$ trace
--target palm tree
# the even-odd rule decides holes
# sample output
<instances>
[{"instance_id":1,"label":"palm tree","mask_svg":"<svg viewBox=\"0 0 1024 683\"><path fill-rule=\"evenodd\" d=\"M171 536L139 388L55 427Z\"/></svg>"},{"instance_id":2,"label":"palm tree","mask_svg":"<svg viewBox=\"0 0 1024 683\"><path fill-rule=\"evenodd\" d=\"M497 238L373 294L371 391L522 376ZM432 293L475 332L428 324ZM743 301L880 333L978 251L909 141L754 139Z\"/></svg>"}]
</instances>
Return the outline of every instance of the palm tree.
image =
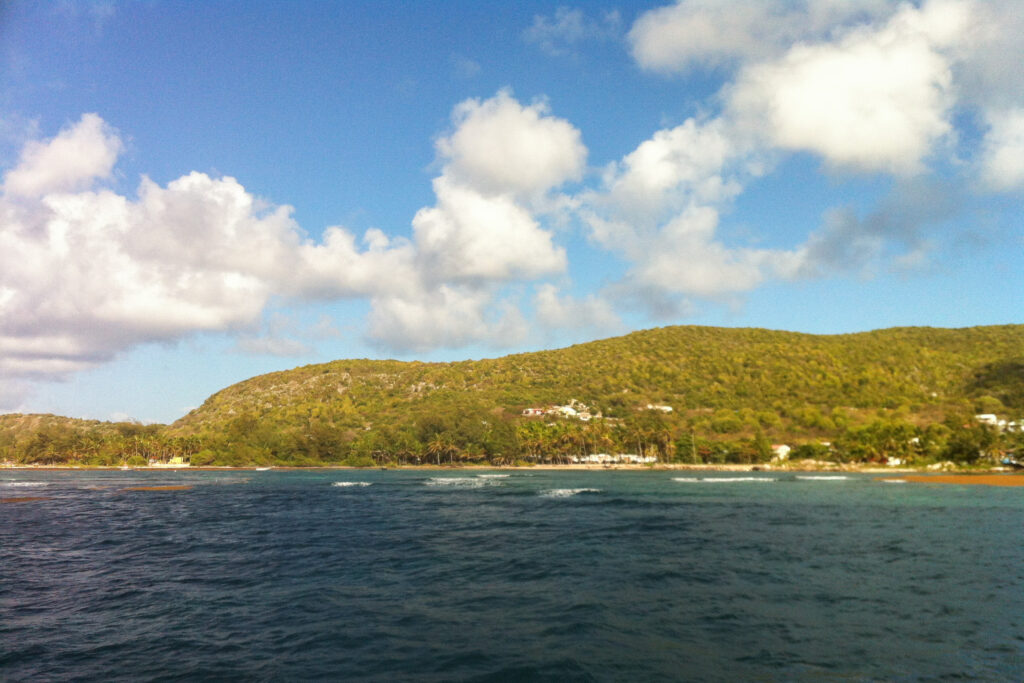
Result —
<instances>
[{"instance_id":1,"label":"palm tree","mask_svg":"<svg viewBox=\"0 0 1024 683\"><path fill-rule=\"evenodd\" d=\"M428 455L435 457L438 465L441 465L443 457L449 458L449 464L453 464L455 456L462 451L451 440L448 436L437 433L428 444L427 449Z\"/></svg>"}]
</instances>

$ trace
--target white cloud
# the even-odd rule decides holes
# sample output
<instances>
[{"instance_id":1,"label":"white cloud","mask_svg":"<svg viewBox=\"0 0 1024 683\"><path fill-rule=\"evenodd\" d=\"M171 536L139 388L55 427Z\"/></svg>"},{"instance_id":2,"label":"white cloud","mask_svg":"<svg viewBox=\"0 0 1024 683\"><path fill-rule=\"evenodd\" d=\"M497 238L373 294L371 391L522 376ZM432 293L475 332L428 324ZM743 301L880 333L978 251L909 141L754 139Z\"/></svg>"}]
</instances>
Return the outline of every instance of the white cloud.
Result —
<instances>
[{"instance_id":1,"label":"white cloud","mask_svg":"<svg viewBox=\"0 0 1024 683\"><path fill-rule=\"evenodd\" d=\"M968 6L972 21L960 35L961 48L957 55L961 61L957 70L958 86L963 102L997 111L1024 106L1024 69L1019 68L1024 61L1024 17L1019 0L985 0L972 2Z\"/></svg>"},{"instance_id":2,"label":"white cloud","mask_svg":"<svg viewBox=\"0 0 1024 683\"><path fill-rule=\"evenodd\" d=\"M241 330L255 325L271 295L312 296L357 296L382 290L382 270L412 261L405 248L355 250L353 239L338 228L329 231L323 244L307 240L290 216L290 207L265 207L235 180L192 173L162 187L143 177L136 200L105 190L82 189L82 184L108 176L121 144L98 117L89 115L51 140L29 143L19 165L8 173L0 203L0 372L9 377L61 377L110 359L117 353L141 342L174 340L195 332Z\"/></svg>"},{"instance_id":3,"label":"white cloud","mask_svg":"<svg viewBox=\"0 0 1024 683\"><path fill-rule=\"evenodd\" d=\"M455 285L442 285L432 290L410 291L407 295L375 298L369 320L368 336L371 340L402 351L423 351L436 348L457 348L468 344L481 342L497 347L507 347L522 341L526 334L526 324L518 310L509 304L494 306L494 291Z\"/></svg>"},{"instance_id":4,"label":"white cloud","mask_svg":"<svg viewBox=\"0 0 1024 683\"><path fill-rule=\"evenodd\" d=\"M617 11L606 11L599 20L588 18L582 10L562 6L556 9L554 16L535 15L532 26L523 32L523 38L526 42L537 45L542 51L552 56L561 56L573 53L577 45L587 40L608 40L619 34L621 19Z\"/></svg>"},{"instance_id":5,"label":"white cloud","mask_svg":"<svg viewBox=\"0 0 1024 683\"><path fill-rule=\"evenodd\" d=\"M438 154L446 161L445 173L452 181L469 186L487 194L513 194L525 199L535 198L567 181L580 179L585 167L587 152L578 130L565 120L550 115L546 102L535 102L528 106L521 105L506 89L487 100L469 99L456 106L452 117L455 128L451 134L437 141Z\"/></svg>"},{"instance_id":6,"label":"white cloud","mask_svg":"<svg viewBox=\"0 0 1024 683\"><path fill-rule=\"evenodd\" d=\"M342 227L329 227L320 240L311 240L293 220L291 207L270 205L249 193L236 179L193 172L163 186L143 177L135 199L95 186L110 175L123 143L98 116L89 115L51 139L27 143L17 165L6 174L0 201L0 370L3 377L59 378L105 361L139 343L176 340L199 331L239 333L239 351L293 355L308 350L304 342L272 326L256 332L270 300L364 298L371 301L370 337L395 348L418 349L473 343L510 344L523 336L523 318L498 296L499 285L564 272L567 256L541 224L537 212L561 210L571 202L551 191L582 173L587 153L577 130L538 103L524 107L503 91L490 100L464 102L455 109L453 131L438 143L444 167L434 184L438 202L415 215L412 240L389 238L382 230L368 230L360 240Z\"/></svg>"},{"instance_id":7,"label":"white cloud","mask_svg":"<svg viewBox=\"0 0 1024 683\"><path fill-rule=\"evenodd\" d=\"M48 142L30 141L24 146L18 165L4 176L3 191L8 196L36 197L52 192L70 191L90 186L94 180L109 177L122 146L119 137L95 114L85 114L78 123L61 131L57 136Z\"/></svg>"},{"instance_id":8,"label":"white cloud","mask_svg":"<svg viewBox=\"0 0 1024 683\"><path fill-rule=\"evenodd\" d=\"M1024 107L1010 110L989 113L989 129L985 136L982 151L982 161L981 176L987 187L1001 191L1010 190L1024 187Z\"/></svg>"},{"instance_id":9,"label":"white cloud","mask_svg":"<svg viewBox=\"0 0 1024 683\"><path fill-rule=\"evenodd\" d=\"M545 327L551 329L592 329L604 333L622 329L622 322L609 302L596 296L591 295L581 299L566 295L559 295L559 288L549 282L538 287L534 300L537 319Z\"/></svg>"},{"instance_id":10,"label":"white cloud","mask_svg":"<svg viewBox=\"0 0 1024 683\"><path fill-rule=\"evenodd\" d=\"M938 141L953 132L949 118L953 103L951 62L941 51L967 21L959 3L932 3L920 10L907 5L881 29L858 28L835 42L795 45L781 59L746 67L728 94L729 114L752 129L767 130L768 144L784 149L810 151L822 155L829 163L861 170L907 174L920 171L923 162Z\"/></svg>"},{"instance_id":11,"label":"white cloud","mask_svg":"<svg viewBox=\"0 0 1024 683\"><path fill-rule=\"evenodd\" d=\"M633 24L628 36L634 58L643 68L667 72L683 71L701 65L714 66L752 59L770 59L778 56L796 42L825 40L838 27L858 24L890 11L895 4L886 0L863 0L856 2L841 0L680 0L675 4L644 12Z\"/></svg>"},{"instance_id":12,"label":"white cloud","mask_svg":"<svg viewBox=\"0 0 1024 683\"><path fill-rule=\"evenodd\" d=\"M413 219L412 268L386 271L389 277L404 283L403 287L382 290L371 298L370 338L393 348L419 350L440 346L455 347L479 341L494 346L509 346L524 337L522 315L498 299L497 286L511 281L532 280L564 271L567 264L565 250L555 244L553 234L540 224L539 214L562 211L573 202L552 192L562 184L582 177L587 153L577 129L563 119L552 116L543 101L524 106L504 89L488 100L469 99L454 107L452 132L437 141L438 156L444 162L441 175L433 181L437 204L419 210Z\"/></svg>"},{"instance_id":13,"label":"white cloud","mask_svg":"<svg viewBox=\"0 0 1024 683\"><path fill-rule=\"evenodd\" d=\"M605 196L598 201L613 204L617 211L627 215L631 233L641 226L657 223L694 202L721 202L737 194L739 189L735 180L726 178L727 167L744 152L727 132L721 120L714 120L702 124L690 118L683 124L674 128L659 131L616 164L609 165L605 173Z\"/></svg>"},{"instance_id":14,"label":"white cloud","mask_svg":"<svg viewBox=\"0 0 1024 683\"><path fill-rule=\"evenodd\" d=\"M676 315L688 308L685 297L717 298L753 289L793 255L783 252L726 246L717 235L720 209L741 192L743 181L763 168L757 149L749 147L724 118L701 122L691 119L679 126L657 132L620 161L607 167L601 190L585 194L582 213L594 242L624 258L631 265L624 279L612 288L617 298L650 302L649 308L661 315Z\"/></svg>"},{"instance_id":15,"label":"white cloud","mask_svg":"<svg viewBox=\"0 0 1024 683\"><path fill-rule=\"evenodd\" d=\"M667 223L650 245L649 255L635 266L631 277L642 286L653 287L667 292L708 297L714 297L728 293L747 291L757 286L764 278L760 267L769 253L747 249L729 249L714 238L718 223L718 211L703 205L689 208Z\"/></svg>"},{"instance_id":16,"label":"white cloud","mask_svg":"<svg viewBox=\"0 0 1024 683\"><path fill-rule=\"evenodd\" d=\"M530 212L506 195L488 196L468 187L457 184L442 176L433 182L438 201L436 206L419 210L413 220L413 225L417 254L422 269L434 281L531 279L565 270L566 257L563 249L554 245L551 234L540 227Z\"/></svg>"}]
</instances>

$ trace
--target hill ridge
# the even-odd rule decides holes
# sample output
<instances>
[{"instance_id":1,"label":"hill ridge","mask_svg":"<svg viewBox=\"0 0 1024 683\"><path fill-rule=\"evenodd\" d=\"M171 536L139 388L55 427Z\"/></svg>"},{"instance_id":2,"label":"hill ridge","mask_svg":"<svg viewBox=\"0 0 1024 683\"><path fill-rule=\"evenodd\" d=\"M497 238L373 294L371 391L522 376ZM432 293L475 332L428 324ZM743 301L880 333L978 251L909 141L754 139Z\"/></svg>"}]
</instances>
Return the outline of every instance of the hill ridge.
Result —
<instances>
[{"instance_id":1,"label":"hill ridge","mask_svg":"<svg viewBox=\"0 0 1024 683\"><path fill-rule=\"evenodd\" d=\"M215 392L197 409L168 426L155 430L162 439L192 440L198 462L304 464L439 459L438 450L475 460L543 459L553 450L627 449L654 451L662 459L671 459L697 439L717 457L766 457L765 441L818 444L823 441L847 446L837 457L880 457L883 451L905 453L907 440L928 438L920 457L938 457L958 433L949 426L978 412L995 413L1012 420L1024 416L1024 325L994 325L962 328L904 327L825 335L759 328L732 328L685 325L661 327L559 348L483 359L447 362L341 359L257 375ZM572 399L586 406L593 420L524 416L522 412L567 404ZM857 444L874 439L889 442L867 454ZM977 450L1013 447L1011 437ZM672 411L653 416L647 405L669 406ZM622 437L628 430L649 435L639 440Z\"/></svg>"}]
</instances>

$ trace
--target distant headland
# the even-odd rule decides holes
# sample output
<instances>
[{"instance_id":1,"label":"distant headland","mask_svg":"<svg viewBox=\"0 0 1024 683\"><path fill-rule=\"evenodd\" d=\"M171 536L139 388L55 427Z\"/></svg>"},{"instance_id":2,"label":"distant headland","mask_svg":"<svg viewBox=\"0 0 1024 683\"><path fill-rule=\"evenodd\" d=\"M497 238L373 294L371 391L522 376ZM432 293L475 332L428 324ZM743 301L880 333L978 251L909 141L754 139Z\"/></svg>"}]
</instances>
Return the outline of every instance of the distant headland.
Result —
<instances>
[{"instance_id":1,"label":"distant headland","mask_svg":"<svg viewBox=\"0 0 1024 683\"><path fill-rule=\"evenodd\" d=\"M101 422L46 415L0 415L0 462L10 466L240 467L551 466L598 468L687 467L958 470L1011 468L1024 452L1024 324L956 329L897 328L845 335L814 335L779 331L682 326L659 328L560 349L474 361L432 363L385 360L341 360L258 376L218 391L200 407L171 425Z\"/></svg>"}]
</instances>

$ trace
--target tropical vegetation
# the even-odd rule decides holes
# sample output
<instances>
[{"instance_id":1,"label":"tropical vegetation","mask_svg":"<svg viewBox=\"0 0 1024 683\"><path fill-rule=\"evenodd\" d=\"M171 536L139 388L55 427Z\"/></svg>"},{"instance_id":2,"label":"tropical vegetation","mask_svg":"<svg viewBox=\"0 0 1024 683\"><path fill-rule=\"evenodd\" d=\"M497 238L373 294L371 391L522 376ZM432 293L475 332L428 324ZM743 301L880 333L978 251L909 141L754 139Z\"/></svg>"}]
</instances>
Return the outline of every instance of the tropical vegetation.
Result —
<instances>
[{"instance_id":1,"label":"tropical vegetation","mask_svg":"<svg viewBox=\"0 0 1024 683\"><path fill-rule=\"evenodd\" d=\"M40 415L0 415L0 460L16 463L105 465L142 464L182 457L197 465L268 465L517 464L566 462L593 453L621 453L653 457L660 462L753 463L771 460L773 443L793 446L790 458L879 463L891 458L918 464L948 460L963 464L986 462L1024 447L1024 433L978 422L979 412L1024 424L1024 324L958 329L898 328L846 335L813 335L778 331L685 326L660 328L566 348L474 361L431 363L384 360L341 360L257 376L217 392L198 408L171 425L99 422ZM584 418L576 411L550 412L552 406L585 406Z\"/></svg>"}]
</instances>

